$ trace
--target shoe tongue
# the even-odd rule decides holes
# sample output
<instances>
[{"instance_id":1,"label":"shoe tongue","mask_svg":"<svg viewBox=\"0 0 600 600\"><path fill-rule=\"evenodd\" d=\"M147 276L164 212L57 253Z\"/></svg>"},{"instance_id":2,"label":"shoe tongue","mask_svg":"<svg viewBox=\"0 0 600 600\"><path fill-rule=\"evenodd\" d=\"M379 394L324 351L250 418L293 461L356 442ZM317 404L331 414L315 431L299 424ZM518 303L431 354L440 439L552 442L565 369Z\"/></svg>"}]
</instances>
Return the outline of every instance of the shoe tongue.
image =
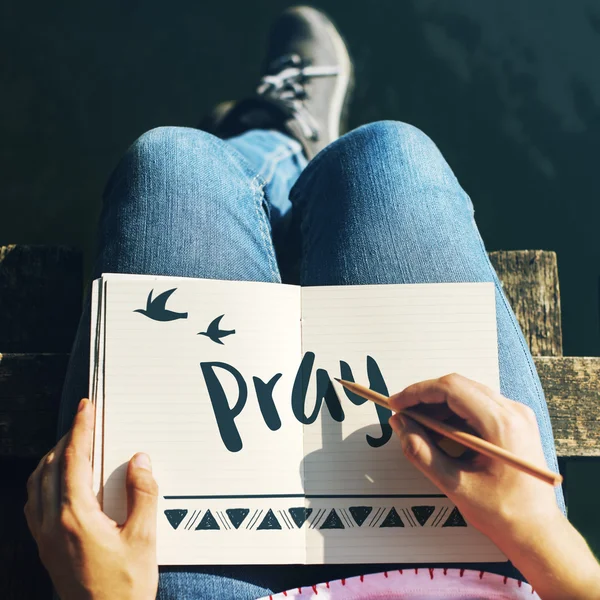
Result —
<instances>
[{"instance_id":1,"label":"shoe tongue","mask_svg":"<svg viewBox=\"0 0 600 600\"><path fill-rule=\"evenodd\" d=\"M257 97L255 98L249 98L238 102L231 108L220 122L218 126L218 135L224 139L240 135L247 131L254 129L274 129L279 131L286 132L285 127L287 116L281 108L262 98Z\"/></svg>"},{"instance_id":2,"label":"shoe tongue","mask_svg":"<svg viewBox=\"0 0 600 600\"><path fill-rule=\"evenodd\" d=\"M263 129L273 129L281 132L295 139L302 145L305 155L311 159L310 146L308 146L306 136L301 126L296 119L292 118L280 105L267 99L261 98L250 100L247 102L256 102L255 109L246 109L245 120L246 128Z\"/></svg>"},{"instance_id":3,"label":"shoe tongue","mask_svg":"<svg viewBox=\"0 0 600 600\"><path fill-rule=\"evenodd\" d=\"M277 129L282 126L281 119L276 117L268 107L264 106L257 106L240 113L239 118L239 122L244 130L255 129Z\"/></svg>"}]
</instances>

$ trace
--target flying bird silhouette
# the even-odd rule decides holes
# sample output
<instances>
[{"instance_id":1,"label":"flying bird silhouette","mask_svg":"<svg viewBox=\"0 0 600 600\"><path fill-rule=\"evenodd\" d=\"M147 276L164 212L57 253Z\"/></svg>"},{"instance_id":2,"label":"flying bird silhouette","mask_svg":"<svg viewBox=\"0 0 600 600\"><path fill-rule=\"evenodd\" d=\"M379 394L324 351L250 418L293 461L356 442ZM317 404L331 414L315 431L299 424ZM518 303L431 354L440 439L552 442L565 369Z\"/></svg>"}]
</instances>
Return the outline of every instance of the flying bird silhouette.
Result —
<instances>
[{"instance_id":1,"label":"flying bird silhouette","mask_svg":"<svg viewBox=\"0 0 600 600\"><path fill-rule=\"evenodd\" d=\"M224 315L221 315L213 320L209 325L206 332L200 332L196 335L203 335L209 338L214 342L219 344L224 345L220 338L222 338L232 334L235 334L235 330L221 330L219 326L220 322Z\"/></svg>"},{"instance_id":2,"label":"flying bird silhouette","mask_svg":"<svg viewBox=\"0 0 600 600\"><path fill-rule=\"evenodd\" d=\"M164 322L187 318L189 313L176 312L166 309L166 303L168 299L177 288L173 288L162 293L152 300L153 290L151 290L148 296L146 309L138 309L133 311L139 313L140 313L155 321L160 321Z\"/></svg>"}]
</instances>

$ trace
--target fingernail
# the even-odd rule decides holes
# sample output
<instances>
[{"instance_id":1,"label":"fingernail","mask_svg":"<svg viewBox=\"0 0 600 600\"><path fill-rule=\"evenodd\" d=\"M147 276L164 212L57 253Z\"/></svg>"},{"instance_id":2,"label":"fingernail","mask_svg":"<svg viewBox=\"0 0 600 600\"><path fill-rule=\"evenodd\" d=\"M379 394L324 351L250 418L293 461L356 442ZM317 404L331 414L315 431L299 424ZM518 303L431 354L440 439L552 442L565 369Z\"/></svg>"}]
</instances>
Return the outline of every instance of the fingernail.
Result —
<instances>
[{"instance_id":1,"label":"fingernail","mask_svg":"<svg viewBox=\"0 0 600 600\"><path fill-rule=\"evenodd\" d=\"M84 398L84 399L81 400L78 406L77 413L81 412L86 408L88 401L88 400Z\"/></svg>"},{"instance_id":2,"label":"fingernail","mask_svg":"<svg viewBox=\"0 0 600 600\"><path fill-rule=\"evenodd\" d=\"M150 458L147 454L143 453L139 453L134 456L133 462L136 466L143 469L151 470L151 463Z\"/></svg>"}]
</instances>

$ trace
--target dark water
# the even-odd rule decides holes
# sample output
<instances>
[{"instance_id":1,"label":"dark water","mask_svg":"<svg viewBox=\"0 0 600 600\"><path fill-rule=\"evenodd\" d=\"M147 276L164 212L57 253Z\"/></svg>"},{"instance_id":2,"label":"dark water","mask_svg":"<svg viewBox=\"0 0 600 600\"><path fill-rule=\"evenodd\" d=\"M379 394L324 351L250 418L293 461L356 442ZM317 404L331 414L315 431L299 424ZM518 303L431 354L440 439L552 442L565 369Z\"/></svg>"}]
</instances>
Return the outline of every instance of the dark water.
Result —
<instances>
[{"instance_id":1,"label":"dark water","mask_svg":"<svg viewBox=\"0 0 600 600\"><path fill-rule=\"evenodd\" d=\"M479 226L489 249L549 248L558 252L562 294L565 355L600 355L598 284L600 259L600 179L596 177L600 152L600 3L590 0L471 1L331 0L317 3L332 16L347 39L355 60L357 87L349 124L353 127L377 119L402 119L420 127L435 140L474 202ZM141 132L159 125L193 125L217 101L242 97L254 88L262 55L262 42L270 21L288 2L270 0L223 2L94 1L20 2L9 0L0 6L0 243L57 243L78 245L90 253L103 183L122 152ZM598 469L588 463L575 465L569 491L571 516L600 550L600 523L589 524L595 502L585 477L598 481Z\"/></svg>"}]
</instances>

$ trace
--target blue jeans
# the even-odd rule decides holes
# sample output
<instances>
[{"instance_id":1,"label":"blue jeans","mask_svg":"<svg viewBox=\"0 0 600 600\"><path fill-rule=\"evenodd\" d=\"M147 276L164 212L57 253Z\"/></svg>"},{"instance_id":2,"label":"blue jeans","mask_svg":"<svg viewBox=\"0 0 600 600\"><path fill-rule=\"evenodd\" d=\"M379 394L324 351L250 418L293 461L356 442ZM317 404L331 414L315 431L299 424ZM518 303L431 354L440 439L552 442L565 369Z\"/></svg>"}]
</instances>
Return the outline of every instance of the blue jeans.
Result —
<instances>
[{"instance_id":1,"label":"blue jeans","mask_svg":"<svg viewBox=\"0 0 600 600\"><path fill-rule=\"evenodd\" d=\"M473 205L434 143L418 129L398 122L379 122L358 128L331 144L307 165L299 143L277 132L255 130L225 142L195 129L169 127L151 130L134 143L115 170L106 188L94 274L116 272L275 282L289 281L307 286L326 285L449 282L495 282L502 394L529 405L536 413L548 466L558 469L552 431L544 396L529 350L491 264L474 220ZM325 566L244 566L161 568L159 598L253 598L292 587L393 568L389 565L333 565ZM78 400L87 395L89 305L82 318L65 385L60 422L62 432L69 428ZM510 563L463 566L518 576ZM564 511L562 492L557 490L557 501Z\"/></svg>"}]
</instances>

